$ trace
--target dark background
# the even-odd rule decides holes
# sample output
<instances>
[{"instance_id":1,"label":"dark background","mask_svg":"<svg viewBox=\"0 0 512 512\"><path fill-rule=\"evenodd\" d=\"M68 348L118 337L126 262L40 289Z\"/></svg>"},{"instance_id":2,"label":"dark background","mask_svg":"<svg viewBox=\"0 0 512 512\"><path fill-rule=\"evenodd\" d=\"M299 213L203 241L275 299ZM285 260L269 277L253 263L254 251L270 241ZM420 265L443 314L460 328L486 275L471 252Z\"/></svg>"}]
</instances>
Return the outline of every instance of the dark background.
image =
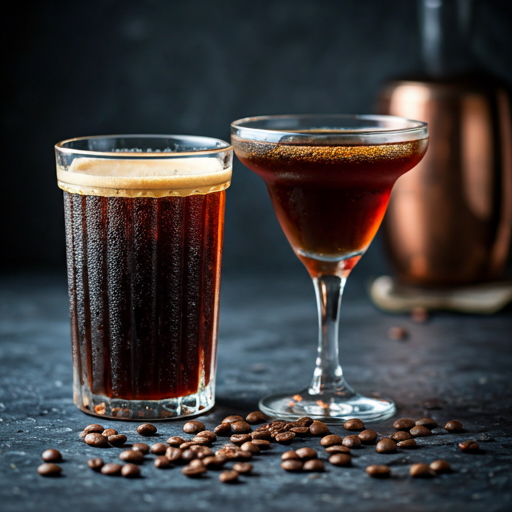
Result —
<instances>
[{"instance_id":1,"label":"dark background","mask_svg":"<svg viewBox=\"0 0 512 512\"><path fill-rule=\"evenodd\" d=\"M229 122L244 116L285 113L374 113L378 91L388 79L422 71L417 1L409 0L317 0L233 1L111 0L21 2L10 7L15 11L4 17L2 46L7 55L2 73L7 89L2 112L3 170L1 267L5 272L22 267L64 269L64 233L61 194L55 182L53 144L67 137L116 133L163 133L196 134L229 139ZM263 183L236 161L227 207L224 272L271 270L296 272L300 267L275 221ZM506 0L475 0L473 35L468 47L479 67L512 85L512 30L510 2ZM355 271L363 275L380 272L386 267L378 239Z\"/></svg>"}]
</instances>

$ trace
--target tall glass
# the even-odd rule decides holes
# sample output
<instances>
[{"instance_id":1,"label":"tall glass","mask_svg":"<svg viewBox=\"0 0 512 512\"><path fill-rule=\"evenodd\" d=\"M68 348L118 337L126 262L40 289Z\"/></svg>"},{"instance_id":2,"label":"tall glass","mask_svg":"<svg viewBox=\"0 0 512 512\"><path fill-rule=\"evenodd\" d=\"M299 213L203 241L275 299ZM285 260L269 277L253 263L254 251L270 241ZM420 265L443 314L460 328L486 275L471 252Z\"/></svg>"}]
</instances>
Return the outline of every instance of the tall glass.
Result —
<instances>
[{"instance_id":1,"label":"tall glass","mask_svg":"<svg viewBox=\"0 0 512 512\"><path fill-rule=\"evenodd\" d=\"M308 416L334 422L357 416L366 421L381 420L395 413L394 403L390 400L369 398L356 393L344 380L338 354L338 320L342 293L347 277L367 248L376 233L384 215L393 185L400 175L414 167L422 158L427 148L428 134L426 123L389 116L290 115L246 118L232 123L232 143L237 157L250 169L262 177L266 184L279 222L293 249L308 271L314 282L318 304L319 324L318 355L312 381L308 389L264 397L259 406L266 414L288 418Z\"/></svg>"},{"instance_id":2,"label":"tall glass","mask_svg":"<svg viewBox=\"0 0 512 512\"><path fill-rule=\"evenodd\" d=\"M64 195L75 404L83 411L94 415L119 419L164 419L192 415L209 410L214 403L217 333L225 193L231 179L232 149L228 143L217 139L187 136L121 135L81 138L64 141L56 144L57 178Z\"/></svg>"}]
</instances>

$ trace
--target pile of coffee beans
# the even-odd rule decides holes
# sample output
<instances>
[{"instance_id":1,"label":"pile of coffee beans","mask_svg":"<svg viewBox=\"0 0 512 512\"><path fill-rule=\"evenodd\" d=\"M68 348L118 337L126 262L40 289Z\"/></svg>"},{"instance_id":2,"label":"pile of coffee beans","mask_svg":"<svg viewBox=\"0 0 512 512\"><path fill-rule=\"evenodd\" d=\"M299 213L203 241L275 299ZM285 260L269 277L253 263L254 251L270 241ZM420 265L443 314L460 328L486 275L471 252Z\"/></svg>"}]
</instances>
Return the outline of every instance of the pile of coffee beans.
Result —
<instances>
[{"instance_id":1,"label":"pile of coffee beans","mask_svg":"<svg viewBox=\"0 0 512 512\"><path fill-rule=\"evenodd\" d=\"M351 450L374 444L376 454L390 454L402 449L410 450L417 447L416 438L434 435L432 430L438 428L438 423L431 418L399 418L393 424L395 432L386 436L366 427L359 418L348 419L342 426L348 435L332 432L324 422L307 417L292 421L277 419L272 420L260 411L255 411L246 416L230 415L210 431L198 420L187 421L182 428L187 437L171 436L164 443L160 439L152 444L137 441L127 445L128 438L114 429L97 424L87 425L79 435L84 443L95 448L117 447L124 448L117 456L117 460L105 462L102 458L94 457L87 462L90 469L103 475L136 478L142 476L140 467L151 455L154 467L161 470L178 467L187 478L200 478L209 471L220 471L218 478L221 483L237 483L241 476L251 474L253 470L252 462L262 451L271 449L273 444L290 445L300 438L302 442L300 448L284 451L281 456L281 468L287 472L321 472L325 470L325 461L332 466L345 467L353 465ZM410 466L410 476L414 478L428 478L452 471L448 461L436 460L429 464L415 463ZM38 467L38 473L43 476L58 476L63 471L57 463L62 461L62 454L56 448L43 451L42 458L45 463ZM373 478L384 478L391 475L391 470L387 465L375 463L366 468L366 473ZM157 434L157 427L147 422L136 427L137 435L148 439ZM469 439L458 443L460 451L471 453L479 452L479 444L474 440ZM465 432L461 421L451 419L443 428L450 433ZM317 437L324 452L320 454L312 446L303 446L306 438ZM219 446L219 438L230 438Z\"/></svg>"}]
</instances>

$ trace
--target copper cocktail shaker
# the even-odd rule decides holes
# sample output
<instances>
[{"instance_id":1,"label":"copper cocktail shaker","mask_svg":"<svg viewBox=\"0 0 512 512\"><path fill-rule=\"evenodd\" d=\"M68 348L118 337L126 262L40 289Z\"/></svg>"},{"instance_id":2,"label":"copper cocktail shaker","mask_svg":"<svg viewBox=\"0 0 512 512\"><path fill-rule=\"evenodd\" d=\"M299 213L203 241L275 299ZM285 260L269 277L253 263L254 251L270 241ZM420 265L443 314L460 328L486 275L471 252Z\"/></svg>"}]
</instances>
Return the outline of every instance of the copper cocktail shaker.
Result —
<instances>
[{"instance_id":1,"label":"copper cocktail shaker","mask_svg":"<svg viewBox=\"0 0 512 512\"><path fill-rule=\"evenodd\" d=\"M386 247L400 283L426 287L450 287L503 279L510 251L512 224L512 128L509 97L506 89L482 73L458 74L459 69L447 70L441 54L442 18L443 3L439 0L425 0L422 4L423 43L427 73L427 78L398 80L386 85L379 96L380 112L425 121L429 123L430 143L426 156L416 168L399 179L394 187L384 224ZM459 26L464 26L469 14L459 10ZM459 0L459 6L467 7L470 3Z\"/></svg>"}]
</instances>

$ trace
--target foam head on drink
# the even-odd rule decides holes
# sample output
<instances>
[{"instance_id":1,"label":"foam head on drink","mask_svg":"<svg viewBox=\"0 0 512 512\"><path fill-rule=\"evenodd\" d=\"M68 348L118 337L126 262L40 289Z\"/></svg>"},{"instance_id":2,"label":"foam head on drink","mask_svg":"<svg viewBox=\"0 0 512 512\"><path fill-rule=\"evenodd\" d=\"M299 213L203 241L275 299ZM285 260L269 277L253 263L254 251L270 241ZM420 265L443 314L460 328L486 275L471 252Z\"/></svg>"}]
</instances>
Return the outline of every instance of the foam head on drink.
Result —
<instances>
[{"instance_id":1,"label":"foam head on drink","mask_svg":"<svg viewBox=\"0 0 512 512\"><path fill-rule=\"evenodd\" d=\"M75 158L67 169L57 167L58 184L64 191L68 272L75 385L75 403L88 412L120 417L134 417L128 407L113 407L125 401L168 401L167 408L176 410L168 416L183 414L182 402L175 406L173 400L207 393L213 399L225 190L230 184L231 172L218 157L186 157L182 158ZM196 399L197 409L209 408Z\"/></svg>"}]
</instances>

